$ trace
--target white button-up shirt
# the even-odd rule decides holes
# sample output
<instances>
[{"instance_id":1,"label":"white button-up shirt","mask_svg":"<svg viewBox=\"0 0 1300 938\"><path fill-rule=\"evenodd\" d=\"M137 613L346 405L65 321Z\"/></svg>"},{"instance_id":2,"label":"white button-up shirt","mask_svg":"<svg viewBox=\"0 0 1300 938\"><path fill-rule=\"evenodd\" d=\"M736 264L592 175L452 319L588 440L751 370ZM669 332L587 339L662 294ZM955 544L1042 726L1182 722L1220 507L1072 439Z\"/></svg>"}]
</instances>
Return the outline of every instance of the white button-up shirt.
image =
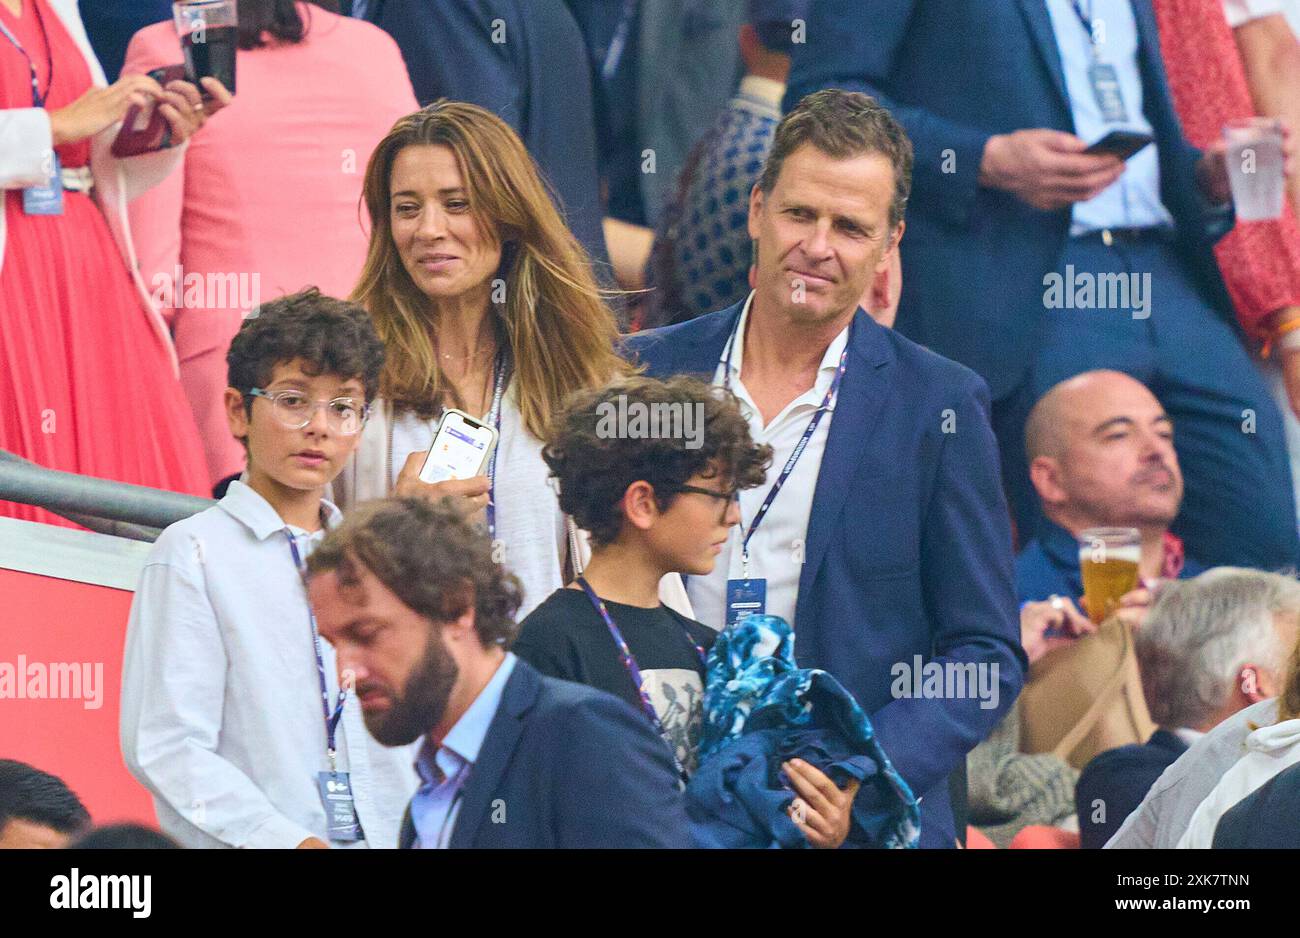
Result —
<instances>
[{"instance_id":1,"label":"white button-up shirt","mask_svg":"<svg viewBox=\"0 0 1300 938\"><path fill-rule=\"evenodd\" d=\"M726 624L726 580L742 578L742 538L829 389L848 340L848 326L831 342L824 355L813 387L793 400L767 426L741 378L745 330L753 297L752 292L741 313L731 360L730 390L739 398L755 442L771 444L775 454L764 484L740 493L741 524L733 528L711 575L689 577L687 589L698 620L720 631ZM749 543L749 577L767 579L766 613L781 617L793 626L807 530L817 481L836 401L832 401L792 472ZM725 385L726 351L725 347L713 380L716 385Z\"/></svg>"},{"instance_id":2,"label":"white button-up shirt","mask_svg":"<svg viewBox=\"0 0 1300 938\"><path fill-rule=\"evenodd\" d=\"M260 494L236 480L219 504L164 530L147 561L132 606L124 655L120 735L124 760L135 777L151 791L161 828L186 847L294 847L310 836L329 842L327 821L317 786L318 773L330 770L318 671L306 594L289 546L285 523ZM358 817L366 840L332 846L396 847L403 811L418 782L411 765L415 746L387 749L367 733L356 698L349 695L336 734L338 772L349 772ZM337 701L338 686L333 648L320 642L330 702ZM332 504L322 501L322 518L328 529L342 517ZM297 532L298 551L303 558L320 537Z\"/></svg>"}]
</instances>

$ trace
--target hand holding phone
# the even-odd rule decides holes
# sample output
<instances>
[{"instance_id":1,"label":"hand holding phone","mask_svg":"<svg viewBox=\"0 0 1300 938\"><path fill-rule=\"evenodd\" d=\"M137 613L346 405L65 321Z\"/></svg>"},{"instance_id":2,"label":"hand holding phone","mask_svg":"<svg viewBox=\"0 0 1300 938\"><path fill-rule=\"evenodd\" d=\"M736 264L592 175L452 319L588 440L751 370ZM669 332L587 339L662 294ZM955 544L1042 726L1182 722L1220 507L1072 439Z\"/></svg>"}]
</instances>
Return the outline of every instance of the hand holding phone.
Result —
<instances>
[{"instance_id":1,"label":"hand holding phone","mask_svg":"<svg viewBox=\"0 0 1300 938\"><path fill-rule=\"evenodd\" d=\"M1125 162L1155 140L1150 134L1126 130L1113 130L1084 150L1085 154L1095 155L1100 154L1114 155Z\"/></svg>"},{"instance_id":2,"label":"hand holding phone","mask_svg":"<svg viewBox=\"0 0 1300 938\"><path fill-rule=\"evenodd\" d=\"M169 127L157 100L151 100L146 106L132 105L122 120L122 126L112 145L111 151L113 156L121 158L139 155L162 149L170 145ZM147 76L165 88L172 81L185 80L185 66L180 64L154 69Z\"/></svg>"},{"instance_id":3,"label":"hand holding phone","mask_svg":"<svg viewBox=\"0 0 1300 938\"><path fill-rule=\"evenodd\" d=\"M485 472L497 441L497 431L490 425L477 420L457 409L446 409L425 462L419 474L420 480L429 483L468 478L481 475Z\"/></svg>"},{"instance_id":4,"label":"hand holding phone","mask_svg":"<svg viewBox=\"0 0 1300 938\"><path fill-rule=\"evenodd\" d=\"M420 480L419 473L428 457L425 451L418 451L409 454L396 482L393 494L400 497L416 497L434 501L451 499L459 504L467 517L486 508L491 481L485 476L480 475L464 479L450 479L442 482L430 483Z\"/></svg>"}]
</instances>

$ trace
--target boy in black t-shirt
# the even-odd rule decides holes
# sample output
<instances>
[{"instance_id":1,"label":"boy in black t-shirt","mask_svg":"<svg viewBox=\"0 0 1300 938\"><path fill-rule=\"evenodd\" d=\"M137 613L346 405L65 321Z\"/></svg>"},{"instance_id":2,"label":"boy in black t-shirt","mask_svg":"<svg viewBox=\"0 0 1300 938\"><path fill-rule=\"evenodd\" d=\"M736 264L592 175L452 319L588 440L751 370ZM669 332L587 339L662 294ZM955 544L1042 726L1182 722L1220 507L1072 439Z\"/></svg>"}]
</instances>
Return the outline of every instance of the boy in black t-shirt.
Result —
<instances>
[{"instance_id":1,"label":"boy in black t-shirt","mask_svg":"<svg viewBox=\"0 0 1300 938\"><path fill-rule=\"evenodd\" d=\"M734 396L689 377L662 381L633 376L569 399L543 455L560 488L560 506L591 536L592 555L582 577L551 595L524 620L512 651L545 674L599 688L624 699L656 723L684 773L693 771L701 718L705 673L704 656L716 633L660 603L659 582L666 574L703 575L710 573L733 525L740 521L737 492L763 483L772 449L755 444Z\"/></svg>"}]
</instances>

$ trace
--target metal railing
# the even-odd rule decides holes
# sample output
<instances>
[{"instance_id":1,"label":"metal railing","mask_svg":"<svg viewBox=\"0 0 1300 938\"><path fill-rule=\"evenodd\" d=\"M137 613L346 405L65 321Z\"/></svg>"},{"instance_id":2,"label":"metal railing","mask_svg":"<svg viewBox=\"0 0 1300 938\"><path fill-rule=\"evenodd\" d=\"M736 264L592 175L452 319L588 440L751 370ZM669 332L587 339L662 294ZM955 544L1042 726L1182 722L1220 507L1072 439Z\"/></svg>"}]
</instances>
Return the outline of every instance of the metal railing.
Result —
<instances>
[{"instance_id":1,"label":"metal railing","mask_svg":"<svg viewBox=\"0 0 1300 938\"><path fill-rule=\"evenodd\" d=\"M154 541L163 528L205 509L216 502L209 499L45 468L0 449L0 499L40 507L96 532L147 541Z\"/></svg>"}]
</instances>

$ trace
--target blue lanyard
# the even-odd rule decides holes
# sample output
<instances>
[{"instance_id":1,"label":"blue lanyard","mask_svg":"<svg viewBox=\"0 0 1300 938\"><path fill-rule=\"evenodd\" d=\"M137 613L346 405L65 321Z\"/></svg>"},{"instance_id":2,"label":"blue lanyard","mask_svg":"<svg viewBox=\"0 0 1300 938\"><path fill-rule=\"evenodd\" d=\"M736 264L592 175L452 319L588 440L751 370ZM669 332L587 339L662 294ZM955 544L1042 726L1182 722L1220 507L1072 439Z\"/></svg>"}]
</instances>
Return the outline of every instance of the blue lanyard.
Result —
<instances>
[{"instance_id":1,"label":"blue lanyard","mask_svg":"<svg viewBox=\"0 0 1300 938\"><path fill-rule=\"evenodd\" d=\"M742 543L742 557L743 575L748 577L749 555L749 543L801 456L816 430L823 416L830 408L836 396L846 369L848 351L852 336L850 332L830 386L798 442L746 531ZM731 363L740 323L739 317L730 337L724 361L724 389L731 391Z\"/></svg>"},{"instance_id":2,"label":"blue lanyard","mask_svg":"<svg viewBox=\"0 0 1300 938\"><path fill-rule=\"evenodd\" d=\"M1094 58L1100 59L1101 53L1093 28L1093 1L1089 0L1087 13L1085 13L1081 0L1072 0L1071 6L1085 30Z\"/></svg>"},{"instance_id":3,"label":"blue lanyard","mask_svg":"<svg viewBox=\"0 0 1300 938\"><path fill-rule=\"evenodd\" d=\"M501 420L501 411L507 370L505 354L501 352L497 359L494 370L494 391L489 413L489 421L497 432L497 440L489 459L488 472L490 486L488 495L487 516L489 538L495 543L496 533L495 474L497 457L501 444L500 430Z\"/></svg>"},{"instance_id":4,"label":"blue lanyard","mask_svg":"<svg viewBox=\"0 0 1300 938\"><path fill-rule=\"evenodd\" d=\"M327 740L327 751L332 771L337 771L336 758L336 730L341 718L347 696L347 687L341 682L336 705L331 715L324 663L315 616L308 601L309 620L318 672ZM287 528L284 532L289 543L294 563L300 574L305 576L305 567L296 544L296 538Z\"/></svg>"},{"instance_id":5,"label":"blue lanyard","mask_svg":"<svg viewBox=\"0 0 1300 938\"><path fill-rule=\"evenodd\" d=\"M0 35L4 36L26 60L29 67L34 108L43 108L45 97L40 94L38 75L30 55L4 23L0 20ZM54 66L50 41L38 4L33 4L33 10L45 41L47 57L47 82L46 95L51 90L54 73Z\"/></svg>"},{"instance_id":6,"label":"blue lanyard","mask_svg":"<svg viewBox=\"0 0 1300 938\"><path fill-rule=\"evenodd\" d=\"M640 697L642 708L659 735L668 744L675 766L683 783L688 780L688 775L676 753L676 748L668 738L658 714L644 688L641 671L625 639L609 612L603 600L598 596L584 577L578 576L576 580L604 622L619 651L620 659ZM683 627L683 633L700 658L702 665L707 665L707 656L703 649Z\"/></svg>"}]
</instances>

